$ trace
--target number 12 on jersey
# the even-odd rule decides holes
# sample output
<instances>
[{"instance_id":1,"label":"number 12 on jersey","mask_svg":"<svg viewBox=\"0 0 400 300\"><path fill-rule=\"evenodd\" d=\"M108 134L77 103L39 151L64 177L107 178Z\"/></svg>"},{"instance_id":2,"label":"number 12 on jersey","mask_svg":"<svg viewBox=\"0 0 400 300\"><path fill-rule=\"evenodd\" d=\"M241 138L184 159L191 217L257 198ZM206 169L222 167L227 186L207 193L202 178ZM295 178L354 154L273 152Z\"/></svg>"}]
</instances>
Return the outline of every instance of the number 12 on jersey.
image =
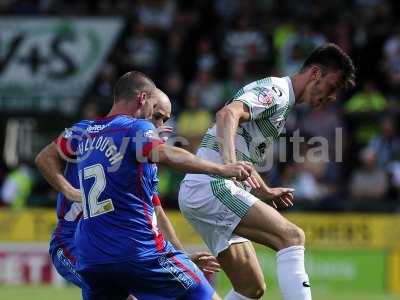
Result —
<instances>
[{"instance_id":1,"label":"number 12 on jersey","mask_svg":"<svg viewBox=\"0 0 400 300\"><path fill-rule=\"evenodd\" d=\"M95 217L108 212L114 211L114 207L112 199L106 199L99 202L99 198L106 186L106 179L104 169L101 164L94 164L96 165L89 166L79 171L79 176L81 191L82 191L83 211L84 218ZM84 181L86 181L91 178L94 178L94 183L89 187L88 184L84 185Z\"/></svg>"}]
</instances>

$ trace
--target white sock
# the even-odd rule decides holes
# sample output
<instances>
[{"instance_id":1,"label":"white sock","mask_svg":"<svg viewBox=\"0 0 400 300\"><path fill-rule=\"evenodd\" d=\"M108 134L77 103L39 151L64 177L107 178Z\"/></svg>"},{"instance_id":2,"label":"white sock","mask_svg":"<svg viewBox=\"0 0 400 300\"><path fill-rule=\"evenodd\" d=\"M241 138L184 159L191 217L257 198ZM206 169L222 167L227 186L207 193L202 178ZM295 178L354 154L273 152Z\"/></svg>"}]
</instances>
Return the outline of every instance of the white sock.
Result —
<instances>
[{"instance_id":1,"label":"white sock","mask_svg":"<svg viewBox=\"0 0 400 300\"><path fill-rule=\"evenodd\" d=\"M312 300L311 291L308 274L306 273L304 263L304 246L291 246L277 252L277 272L280 289L283 296L284 300Z\"/></svg>"},{"instance_id":2,"label":"white sock","mask_svg":"<svg viewBox=\"0 0 400 300\"><path fill-rule=\"evenodd\" d=\"M225 296L224 300L257 300L253 298L249 298L238 293L232 289L231 289L229 293Z\"/></svg>"}]
</instances>

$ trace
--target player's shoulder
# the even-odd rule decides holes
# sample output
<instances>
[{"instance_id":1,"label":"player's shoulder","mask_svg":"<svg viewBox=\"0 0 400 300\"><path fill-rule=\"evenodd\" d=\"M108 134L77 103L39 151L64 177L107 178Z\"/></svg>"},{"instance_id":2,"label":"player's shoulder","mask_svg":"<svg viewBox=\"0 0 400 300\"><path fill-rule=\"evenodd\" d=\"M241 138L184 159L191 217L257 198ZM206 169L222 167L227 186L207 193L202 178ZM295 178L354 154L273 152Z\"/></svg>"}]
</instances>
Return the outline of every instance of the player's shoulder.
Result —
<instances>
[{"instance_id":1,"label":"player's shoulder","mask_svg":"<svg viewBox=\"0 0 400 300\"><path fill-rule=\"evenodd\" d=\"M86 132L87 128L94 122L92 120L88 120L84 119L74 123L70 126L66 128L65 129L63 133L63 137L68 139L72 137L73 136L77 136L82 134Z\"/></svg>"},{"instance_id":2,"label":"player's shoulder","mask_svg":"<svg viewBox=\"0 0 400 300\"><path fill-rule=\"evenodd\" d=\"M285 86L285 81L278 77L265 77L252 82L248 84L238 91L234 98L235 99L240 99L249 101L252 103L265 105L267 107L274 105L278 105L285 102L288 99L287 94L288 96L287 90Z\"/></svg>"},{"instance_id":3,"label":"player's shoulder","mask_svg":"<svg viewBox=\"0 0 400 300\"><path fill-rule=\"evenodd\" d=\"M142 136L148 138L153 138L157 137L157 134L156 129L152 122L148 120L144 119L135 119L135 120L132 124L132 130L134 135L137 135Z\"/></svg>"},{"instance_id":4,"label":"player's shoulder","mask_svg":"<svg viewBox=\"0 0 400 300\"><path fill-rule=\"evenodd\" d=\"M101 126L105 128L123 129L130 131L131 134L135 134L135 132L144 132L150 130L154 130L155 128L153 124L149 120L136 118L132 116L122 114L111 117L98 120L94 126Z\"/></svg>"},{"instance_id":5,"label":"player's shoulder","mask_svg":"<svg viewBox=\"0 0 400 300\"><path fill-rule=\"evenodd\" d=\"M138 127L145 127L149 126L154 127L153 123L149 120L147 119L135 119L134 125Z\"/></svg>"},{"instance_id":6,"label":"player's shoulder","mask_svg":"<svg viewBox=\"0 0 400 300\"><path fill-rule=\"evenodd\" d=\"M149 126L147 123L153 124L149 122L149 121L136 118L132 116L123 114L120 114L116 115L104 118L100 118L96 119L96 125L101 126L105 128L108 127L124 129L137 129L137 128Z\"/></svg>"},{"instance_id":7,"label":"player's shoulder","mask_svg":"<svg viewBox=\"0 0 400 300\"><path fill-rule=\"evenodd\" d=\"M123 114L121 114L113 117L112 120L110 120L114 125L119 126L137 126L135 127L142 126L148 126L153 124L148 120L144 119L136 118L132 116Z\"/></svg>"},{"instance_id":8,"label":"player's shoulder","mask_svg":"<svg viewBox=\"0 0 400 300\"><path fill-rule=\"evenodd\" d=\"M245 103L249 108L251 121L262 118L269 118L275 115L279 115L287 111L287 109L294 104L294 93L290 77L265 77L252 82L248 84L238 91L231 101L226 104L228 104L234 101L239 101Z\"/></svg>"},{"instance_id":9,"label":"player's shoulder","mask_svg":"<svg viewBox=\"0 0 400 300\"><path fill-rule=\"evenodd\" d=\"M75 123L70 127L73 128L82 128L82 129L87 127L93 124L94 122L94 120L82 119L84 120L81 120Z\"/></svg>"},{"instance_id":10,"label":"player's shoulder","mask_svg":"<svg viewBox=\"0 0 400 300\"><path fill-rule=\"evenodd\" d=\"M138 130L154 130L155 128L155 127L151 121L144 119L135 119L133 123L132 124L133 129Z\"/></svg>"},{"instance_id":11,"label":"player's shoulder","mask_svg":"<svg viewBox=\"0 0 400 300\"><path fill-rule=\"evenodd\" d=\"M272 102L278 106L286 106L291 104L294 100L294 94L292 89L291 80L289 77L268 77L257 81L258 83L255 89L263 100Z\"/></svg>"},{"instance_id":12,"label":"player's shoulder","mask_svg":"<svg viewBox=\"0 0 400 300\"><path fill-rule=\"evenodd\" d=\"M270 77L271 81L270 86L270 88L278 92L279 91L283 93L284 94L289 94L289 82L291 85L291 81L290 77Z\"/></svg>"}]
</instances>

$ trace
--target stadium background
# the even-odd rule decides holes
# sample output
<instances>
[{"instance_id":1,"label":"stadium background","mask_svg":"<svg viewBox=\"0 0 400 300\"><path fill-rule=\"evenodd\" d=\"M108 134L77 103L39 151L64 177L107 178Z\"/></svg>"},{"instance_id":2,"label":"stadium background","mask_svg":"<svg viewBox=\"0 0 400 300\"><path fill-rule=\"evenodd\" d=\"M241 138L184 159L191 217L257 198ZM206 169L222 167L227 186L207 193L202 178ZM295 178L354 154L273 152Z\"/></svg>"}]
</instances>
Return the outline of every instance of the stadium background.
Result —
<instances>
[{"instance_id":1,"label":"stadium background","mask_svg":"<svg viewBox=\"0 0 400 300\"><path fill-rule=\"evenodd\" d=\"M287 161L281 161L276 155L274 168L264 175L271 185L289 185L296 188L296 205L284 214L307 231L307 261L315 299L399 299L400 287L400 138L398 128L400 85L400 3L396 1L376 0L329 1L220 0L210 1L159 0L123 1L4 0L0 2L0 299L53 299L79 299L79 291L65 285L51 268L47 255L47 243L55 222L55 194L35 170L33 160L36 153L68 125L77 120L107 113L111 105L112 86L118 77L126 71L134 69L147 73L172 99L174 116L170 123L175 129L175 135L184 137L190 141L187 149L194 151L201 136L213 120L213 113L244 84L269 75L282 76L293 73L312 49L326 41L335 42L351 55L357 68L357 88L341 98L338 104L313 113L304 107L296 107L291 113L281 140L286 146ZM162 167L160 190L163 201L186 247L205 247L176 211L176 195L182 175ZM304 154L315 145L306 142L313 136L323 136L329 141L330 161L294 163L289 137L298 129L305 140L299 151ZM269 291L264 299L279 299L276 284L273 253L259 247L257 251L268 281ZM229 288L223 274L214 279L219 291L223 294ZM334 162L338 142L343 143L342 162ZM338 138L337 127L343 134Z\"/></svg>"}]
</instances>

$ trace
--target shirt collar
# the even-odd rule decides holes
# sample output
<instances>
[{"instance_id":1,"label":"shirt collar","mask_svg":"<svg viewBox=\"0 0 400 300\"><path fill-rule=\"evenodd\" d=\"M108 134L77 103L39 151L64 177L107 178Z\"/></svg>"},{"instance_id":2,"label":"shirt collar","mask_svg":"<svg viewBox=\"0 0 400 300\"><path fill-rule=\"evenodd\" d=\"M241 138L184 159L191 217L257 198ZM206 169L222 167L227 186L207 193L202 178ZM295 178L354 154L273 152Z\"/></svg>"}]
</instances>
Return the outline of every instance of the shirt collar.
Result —
<instances>
[{"instance_id":1,"label":"shirt collar","mask_svg":"<svg viewBox=\"0 0 400 300\"><path fill-rule=\"evenodd\" d=\"M288 85L289 95L289 103L291 106L294 105L295 101L295 96L293 87L291 79L289 76L283 78L287 81Z\"/></svg>"}]
</instances>

